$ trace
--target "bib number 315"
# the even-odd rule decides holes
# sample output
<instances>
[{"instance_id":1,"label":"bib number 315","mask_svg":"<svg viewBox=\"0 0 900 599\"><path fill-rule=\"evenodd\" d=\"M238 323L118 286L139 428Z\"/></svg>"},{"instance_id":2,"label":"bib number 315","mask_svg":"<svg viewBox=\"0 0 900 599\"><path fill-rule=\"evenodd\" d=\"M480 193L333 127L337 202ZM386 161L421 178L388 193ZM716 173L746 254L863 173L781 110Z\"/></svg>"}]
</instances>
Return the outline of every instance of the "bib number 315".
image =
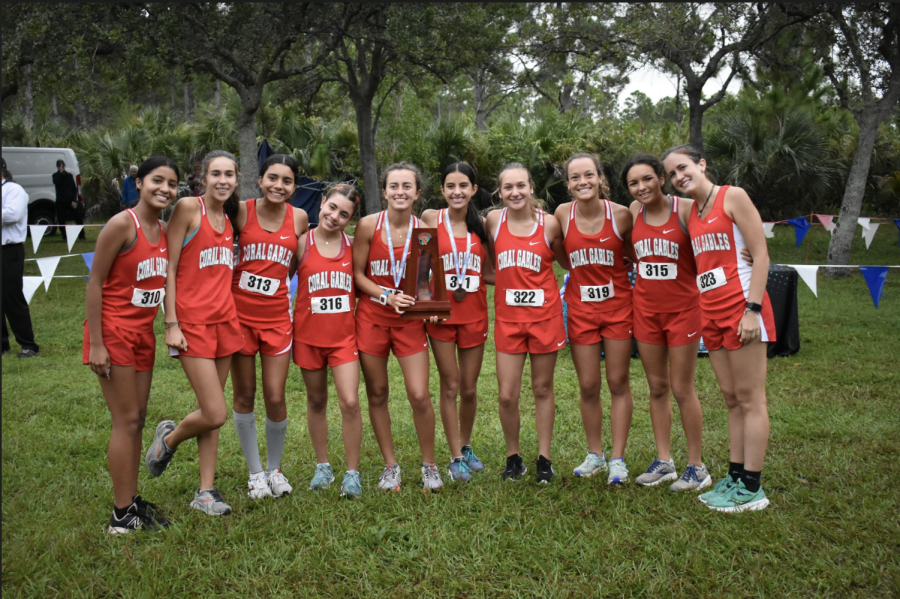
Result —
<instances>
[{"instance_id":1,"label":"bib number 315","mask_svg":"<svg viewBox=\"0 0 900 599\"><path fill-rule=\"evenodd\" d=\"M544 292L542 289L530 290L521 290L507 289L506 294L506 303L511 306L538 307L544 305Z\"/></svg>"},{"instance_id":2,"label":"bib number 315","mask_svg":"<svg viewBox=\"0 0 900 599\"><path fill-rule=\"evenodd\" d=\"M727 281L723 267L719 267L703 273L697 276L697 282L699 290L702 293L724 286Z\"/></svg>"},{"instance_id":3,"label":"bib number 315","mask_svg":"<svg viewBox=\"0 0 900 599\"><path fill-rule=\"evenodd\" d=\"M660 263L640 262L638 270L642 278L650 280L675 280L677 277L677 264L671 263Z\"/></svg>"},{"instance_id":4,"label":"bib number 315","mask_svg":"<svg viewBox=\"0 0 900 599\"><path fill-rule=\"evenodd\" d=\"M250 292L270 296L274 295L280 286L280 281L277 279L269 278L243 271L239 283L239 288Z\"/></svg>"},{"instance_id":5,"label":"bib number 315","mask_svg":"<svg viewBox=\"0 0 900 599\"><path fill-rule=\"evenodd\" d=\"M147 290L135 288L133 294L131 303L135 306L141 308L149 308L158 306L162 302L165 295L165 289L159 289Z\"/></svg>"}]
</instances>

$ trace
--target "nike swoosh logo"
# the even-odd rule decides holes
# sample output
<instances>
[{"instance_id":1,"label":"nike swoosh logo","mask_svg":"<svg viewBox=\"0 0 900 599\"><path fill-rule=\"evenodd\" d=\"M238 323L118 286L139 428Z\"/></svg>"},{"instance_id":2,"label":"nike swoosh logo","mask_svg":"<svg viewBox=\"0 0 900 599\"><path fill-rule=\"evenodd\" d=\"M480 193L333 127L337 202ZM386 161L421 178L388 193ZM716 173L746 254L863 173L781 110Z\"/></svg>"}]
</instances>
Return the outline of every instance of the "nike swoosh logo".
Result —
<instances>
[{"instance_id":1,"label":"nike swoosh logo","mask_svg":"<svg viewBox=\"0 0 900 599\"><path fill-rule=\"evenodd\" d=\"M352 263L342 263L343 266L347 266L351 264Z\"/></svg>"},{"instance_id":2,"label":"nike swoosh logo","mask_svg":"<svg viewBox=\"0 0 900 599\"><path fill-rule=\"evenodd\" d=\"M612 238L604 238L599 241L602 243Z\"/></svg>"},{"instance_id":3,"label":"nike swoosh logo","mask_svg":"<svg viewBox=\"0 0 900 599\"><path fill-rule=\"evenodd\" d=\"M563 345L566 342L564 341L561 342L557 344L558 346L558 347Z\"/></svg>"},{"instance_id":4,"label":"nike swoosh logo","mask_svg":"<svg viewBox=\"0 0 900 599\"><path fill-rule=\"evenodd\" d=\"M427 343L423 344L424 345L422 346L427 348Z\"/></svg>"},{"instance_id":5,"label":"nike swoosh logo","mask_svg":"<svg viewBox=\"0 0 900 599\"><path fill-rule=\"evenodd\" d=\"M537 242L530 242L529 246L530 245L535 245L540 243L539 241Z\"/></svg>"},{"instance_id":6,"label":"nike swoosh logo","mask_svg":"<svg viewBox=\"0 0 900 599\"><path fill-rule=\"evenodd\" d=\"M695 332L687 335L689 338L695 335L696 334L696 330Z\"/></svg>"},{"instance_id":7,"label":"nike swoosh logo","mask_svg":"<svg viewBox=\"0 0 900 599\"><path fill-rule=\"evenodd\" d=\"M281 240L288 239L292 236L280 236L280 238Z\"/></svg>"},{"instance_id":8,"label":"nike swoosh logo","mask_svg":"<svg viewBox=\"0 0 900 599\"><path fill-rule=\"evenodd\" d=\"M676 229L673 229L669 230L664 230L663 233L664 235L674 231Z\"/></svg>"},{"instance_id":9,"label":"nike swoosh logo","mask_svg":"<svg viewBox=\"0 0 900 599\"><path fill-rule=\"evenodd\" d=\"M167 250L167 248L161 248L160 251L162 252L166 252Z\"/></svg>"},{"instance_id":10,"label":"nike swoosh logo","mask_svg":"<svg viewBox=\"0 0 900 599\"><path fill-rule=\"evenodd\" d=\"M713 221L717 220L718 217L714 217L716 218L709 219L708 223L712 223Z\"/></svg>"},{"instance_id":11,"label":"nike swoosh logo","mask_svg":"<svg viewBox=\"0 0 900 599\"><path fill-rule=\"evenodd\" d=\"M231 240L231 237L226 237L225 239L226 241Z\"/></svg>"},{"instance_id":12,"label":"nike swoosh logo","mask_svg":"<svg viewBox=\"0 0 900 599\"><path fill-rule=\"evenodd\" d=\"M358 355L358 351L356 351L355 350L354 355Z\"/></svg>"}]
</instances>

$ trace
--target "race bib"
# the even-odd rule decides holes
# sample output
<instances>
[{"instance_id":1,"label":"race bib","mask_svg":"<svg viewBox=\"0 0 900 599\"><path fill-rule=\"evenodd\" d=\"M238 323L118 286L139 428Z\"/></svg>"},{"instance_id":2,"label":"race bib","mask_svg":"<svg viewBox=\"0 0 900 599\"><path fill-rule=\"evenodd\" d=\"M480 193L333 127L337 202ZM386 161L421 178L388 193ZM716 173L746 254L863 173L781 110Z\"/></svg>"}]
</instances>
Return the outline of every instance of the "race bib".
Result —
<instances>
[{"instance_id":1,"label":"race bib","mask_svg":"<svg viewBox=\"0 0 900 599\"><path fill-rule=\"evenodd\" d=\"M675 280L677 277L677 264L671 263L661 263L639 262L638 270L642 278L650 280Z\"/></svg>"},{"instance_id":2,"label":"race bib","mask_svg":"<svg viewBox=\"0 0 900 599\"><path fill-rule=\"evenodd\" d=\"M697 276L697 284L701 293L724 286L727 282L723 267L719 267L703 273Z\"/></svg>"},{"instance_id":3,"label":"race bib","mask_svg":"<svg viewBox=\"0 0 900 599\"><path fill-rule=\"evenodd\" d=\"M534 307L538 307L544 305L544 291L540 289L522 290L506 289L506 304L511 306Z\"/></svg>"},{"instance_id":4,"label":"race bib","mask_svg":"<svg viewBox=\"0 0 900 599\"><path fill-rule=\"evenodd\" d=\"M392 295L397 295L402 294L402 291L398 289L390 288L382 286L378 286L384 291L388 291ZM369 296L371 301L380 303L380 297L375 297Z\"/></svg>"},{"instance_id":5,"label":"race bib","mask_svg":"<svg viewBox=\"0 0 900 599\"><path fill-rule=\"evenodd\" d=\"M252 274L243 270L239 283L239 288L243 290L264 295L271 296L275 294L281 284L279 280Z\"/></svg>"},{"instance_id":6,"label":"race bib","mask_svg":"<svg viewBox=\"0 0 900 599\"><path fill-rule=\"evenodd\" d=\"M461 287L467 292L473 292L478 290L480 281L480 277L477 275L473 275L467 274L461 278L454 274L445 274L446 284L446 290L452 292Z\"/></svg>"},{"instance_id":7,"label":"race bib","mask_svg":"<svg viewBox=\"0 0 900 599\"><path fill-rule=\"evenodd\" d=\"M337 296L314 297L310 298L311 306L311 310L313 314L329 314L347 312L351 310L351 305L349 295L339 295Z\"/></svg>"},{"instance_id":8,"label":"race bib","mask_svg":"<svg viewBox=\"0 0 900 599\"><path fill-rule=\"evenodd\" d=\"M159 289L147 290L135 288L131 302L135 306L141 308L150 308L158 306L162 302L165 295L165 289Z\"/></svg>"},{"instance_id":9,"label":"race bib","mask_svg":"<svg viewBox=\"0 0 900 599\"><path fill-rule=\"evenodd\" d=\"M612 282L609 283L601 286L590 286L582 285L580 286L581 294L581 300L584 302L601 302L611 298L615 295Z\"/></svg>"}]
</instances>

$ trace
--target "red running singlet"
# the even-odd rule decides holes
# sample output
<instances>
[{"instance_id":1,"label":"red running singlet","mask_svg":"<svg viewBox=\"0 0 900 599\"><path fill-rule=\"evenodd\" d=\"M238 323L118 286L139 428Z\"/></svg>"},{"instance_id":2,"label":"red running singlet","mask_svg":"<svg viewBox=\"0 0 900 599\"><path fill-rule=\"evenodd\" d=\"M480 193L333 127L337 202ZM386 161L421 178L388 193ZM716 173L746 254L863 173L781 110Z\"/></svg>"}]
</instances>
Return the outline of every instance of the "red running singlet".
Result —
<instances>
[{"instance_id":1,"label":"red running singlet","mask_svg":"<svg viewBox=\"0 0 900 599\"><path fill-rule=\"evenodd\" d=\"M467 237L454 237L458 256L454 257L447 226L449 219L446 209L441 209L438 214L437 233L439 253L445 275L447 292L451 306L451 317L444 324L470 324L487 318L487 306L486 289L482 277L482 267L487 255L481 239L474 233L470 234L472 245L468 263L461 281L457 278L457 266L462 264L465 259L467 244ZM456 300L452 292L460 284L468 293L462 302Z\"/></svg>"},{"instance_id":2,"label":"red running singlet","mask_svg":"<svg viewBox=\"0 0 900 599\"><path fill-rule=\"evenodd\" d=\"M594 235L587 235L578 230L575 218L576 214L576 201L571 201L570 216L563 244L571 264L570 276L566 287L565 298L569 309L581 312L598 313L615 310L631 303L632 297L632 289L628 276L628 270L624 263L624 241L618 230L609 200L603 200L605 207L605 221L600 231Z\"/></svg>"},{"instance_id":3,"label":"red running singlet","mask_svg":"<svg viewBox=\"0 0 900 599\"><path fill-rule=\"evenodd\" d=\"M679 218L679 197L670 196L672 207L669 219L661 226L647 224L645 208L641 205L632 233L632 240L638 265L638 270L633 299L635 308L647 313L674 313L699 307L699 293L696 283L697 268L690 246L690 237Z\"/></svg>"},{"instance_id":4,"label":"red running singlet","mask_svg":"<svg viewBox=\"0 0 900 599\"><path fill-rule=\"evenodd\" d=\"M211 324L236 320L237 315L231 287L233 264L233 229L227 214L224 230L218 234L209 222L203 198L198 197L201 209L201 220L198 229L187 238L183 244L176 277L176 308L179 321L194 324Z\"/></svg>"},{"instance_id":5,"label":"red running singlet","mask_svg":"<svg viewBox=\"0 0 900 599\"><path fill-rule=\"evenodd\" d=\"M256 199L248 199L246 203L247 221L238 238L238 258L234 268L232 287L235 304L240 322L256 329L269 329L291 324L288 273L298 242L294 227L293 206L286 204L287 209L281 227L273 232L265 231L259 223L256 213Z\"/></svg>"},{"instance_id":6,"label":"red running singlet","mask_svg":"<svg viewBox=\"0 0 900 599\"><path fill-rule=\"evenodd\" d=\"M307 345L318 347L343 347L355 343L355 325L353 309L356 298L353 272L352 251L350 240L346 233L342 234L342 246L336 258L328 258L321 255L315 242L314 228L308 232L304 255L298 267L298 284L296 305L294 315L294 337Z\"/></svg>"},{"instance_id":7,"label":"red running singlet","mask_svg":"<svg viewBox=\"0 0 900 599\"><path fill-rule=\"evenodd\" d=\"M749 291L752 267L741 258L741 251L746 245L743 237L737 226L724 210L724 196L729 186L721 186L714 199L714 203L705 220L699 218L696 202L691 212L688 228L697 269L696 283L700 293L700 304L705 319L714 320L730 317L747 302ZM764 292L763 305L769 304L768 293Z\"/></svg>"},{"instance_id":8,"label":"red running singlet","mask_svg":"<svg viewBox=\"0 0 900 599\"><path fill-rule=\"evenodd\" d=\"M377 222L369 250L366 268L366 276L383 289L398 293L402 292L406 275L405 270L398 286L395 284L391 272L391 259L401 262L405 242L391 252L382 237L382 227L387 216L387 211L382 211L378 216ZM356 311L357 316L371 323L386 326L398 326L423 325L422 320L404 319L390 306L381 304L378 297L373 297L360 293ZM407 268L412 251L415 249L415 240L411 240L407 254ZM422 227L421 223L417 217L413 217L413 227ZM400 236L394 236L392 242L400 241ZM406 234L412 236L412 229Z\"/></svg>"},{"instance_id":9,"label":"red running singlet","mask_svg":"<svg viewBox=\"0 0 900 599\"><path fill-rule=\"evenodd\" d=\"M164 231L160 228L160 241L156 244L150 244L146 238L137 215L130 209L126 209L135 222L136 238L134 244L115 258L102 288L102 308L104 324L139 333L152 332L154 320L165 295L166 278L168 262L167 243Z\"/></svg>"},{"instance_id":10,"label":"red running singlet","mask_svg":"<svg viewBox=\"0 0 900 599\"><path fill-rule=\"evenodd\" d=\"M561 302L553 267L554 255L545 236L543 211L538 211L538 218L531 233L525 237L517 237L509 231L507 220L508 208L503 208L494 239L496 258L495 320L517 323L543 321L561 314Z\"/></svg>"}]
</instances>

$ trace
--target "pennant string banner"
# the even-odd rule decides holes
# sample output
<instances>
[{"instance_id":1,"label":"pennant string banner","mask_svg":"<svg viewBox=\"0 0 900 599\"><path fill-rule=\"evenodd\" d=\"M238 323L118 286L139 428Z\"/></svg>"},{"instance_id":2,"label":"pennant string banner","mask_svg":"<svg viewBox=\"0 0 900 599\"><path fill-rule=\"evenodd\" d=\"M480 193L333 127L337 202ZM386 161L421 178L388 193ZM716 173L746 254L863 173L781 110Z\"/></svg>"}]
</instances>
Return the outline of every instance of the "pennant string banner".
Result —
<instances>
[{"instance_id":1,"label":"pennant string banner","mask_svg":"<svg viewBox=\"0 0 900 599\"><path fill-rule=\"evenodd\" d=\"M39 245L43 238L45 232L48 226L44 225L30 225L29 228L30 228L33 246L34 253L37 253Z\"/></svg>"},{"instance_id":2,"label":"pennant string banner","mask_svg":"<svg viewBox=\"0 0 900 599\"><path fill-rule=\"evenodd\" d=\"M817 273L819 266L817 265L792 265L786 265L795 269L800 277L807 285L817 298Z\"/></svg>"},{"instance_id":3,"label":"pennant string banner","mask_svg":"<svg viewBox=\"0 0 900 599\"><path fill-rule=\"evenodd\" d=\"M772 222L764 222L763 225L764 233L766 238L774 238L774 232L773 230L776 223Z\"/></svg>"},{"instance_id":4,"label":"pennant string banner","mask_svg":"<svg viewBox=\"0 0 900 599\"><path fill-rule=\"evenodd\" d=\"M873 238L877 230L880 225L877 223L871 223L868 228L863 231L863 237L865 241L866 249L868 250L871 244Z\"/></svg>"},{"instance_id":5,"label":"pennant string banner","mask_svg":"<svg viewBox=\"0 0 900 599\"><path fill-rule=\"evenodd\" d=\"M26 299L26 303L30 304L35 292L40 286L43 281L43 277L33 276L25 276L23 279L23 293Z\"/></svg>"},{"instance_id":6,"label":"pennant string banner","mask_svg":"<svg viewBox=\"0 0 900 599\"><path fill-rule=\"evenodd\" d=\"M805 217L797 217L784 221L795 227L796 245L799 248L811 226Z\"/></svg>"},{"instance_id":7,"label":"pennant string banner","mask_svg":"<svg viewBox=\"0 0 900 599\"><path fill-rule=\"evenodd\" d=\"M37 259L37 264L42 276L45 288L45 291L49 291L49 286L59 262L60 257L49 257Z\"/></svg>"},{"instance_id":8,"label":"pennant string banner","mask_svg":"<svg viewBox=\"0 0 900 599\"><path fill-rule=\"evenodd\" d=\"M859 268L863 275L867 284L876 309L878 308L883 289L886 279L888 267L882 266L860 266Z\"/></svg>"},{"instance_id":9,"label":"pennant string banner","mask_svg":"<svg viewBox=\"0 0 900 599\"><path fill-rule=\"evenodd\" d=\"M77 225L73 226L66 226L66 234L68 245L68 251L72 252L72 248L79 235L83 229L83 225Z\"/></svg>"}]
</instances>

